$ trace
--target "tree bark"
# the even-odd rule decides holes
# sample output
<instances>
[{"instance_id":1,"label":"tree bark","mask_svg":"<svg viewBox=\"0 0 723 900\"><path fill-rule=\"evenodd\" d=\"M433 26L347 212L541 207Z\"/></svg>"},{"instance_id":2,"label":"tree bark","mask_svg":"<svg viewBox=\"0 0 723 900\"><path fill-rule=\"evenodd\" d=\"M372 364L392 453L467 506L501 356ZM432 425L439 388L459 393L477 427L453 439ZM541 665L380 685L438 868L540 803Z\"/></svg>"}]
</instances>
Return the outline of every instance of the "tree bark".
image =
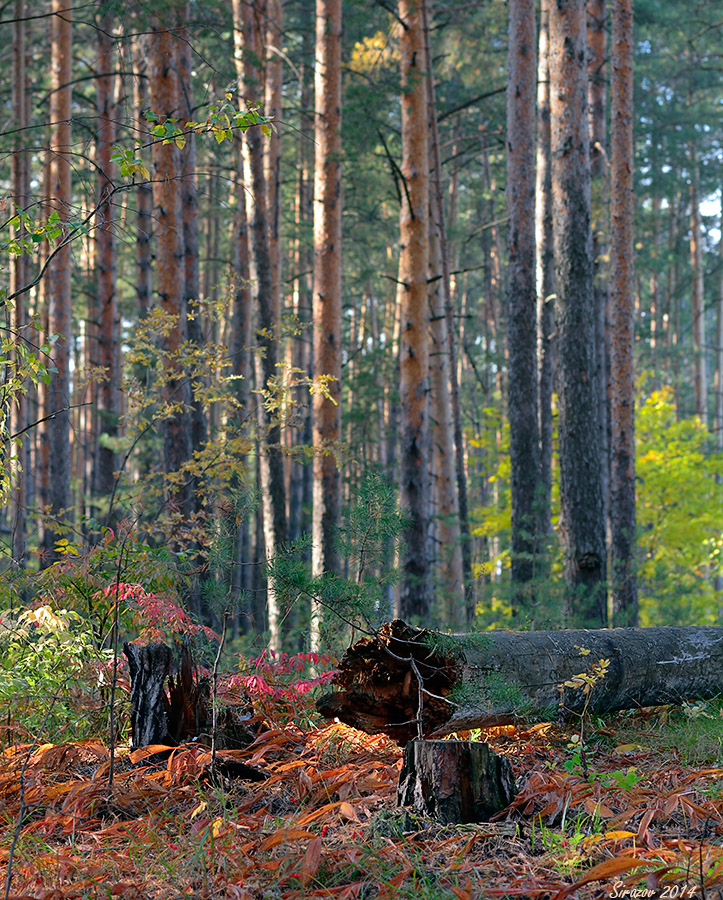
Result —
<instances>
[{"instance_id":1,"label":"tree bark","mask_svg":"<svg viewBox=\"0 0 723 900\"><path fill-rule=\"evenodd\" d=\"M109 496L113 489L117 459L111 443L118 435L119 383L118 311L116 285L117 251L115 206L109 194L113 187L117 169L111 158L112 150L116 140L115 68L112 17L105 15L98 33L98 48L96 102L98 119L96 163L98 171L95 262L97 283L97 305L98 365L104 370L105 378L98 388L99 429L97 449L95 453L94 492L101 496Z\"/></svg>"},{"instance_id":2,"label":"tree bark","mask_svg":"<svg viewBox=\"0 0 723 900\"><path fill-rule=\"evenodd\" d=\"M537 157L535 222L536 228L537 345L538 393L540 437L540 470L539 515L541 536L552 534L551 509L553 438L552 404L555 346L554 333L554 265L551 175L549 55L549 0L541 0L538 60L537 111Z\"/></svg>"},{"instance_id":3,"label":"tree bark","mask_svg":"<svg viewBox=\"0 0 723 900\"><path fill-rule=\"evenodd\" d=\"M486 743L478 742L443 740L434 741L416 740L408 743L405 749L397 796L399 806L411 806L414 812L420 815L431 816L444 823L457 824L487 821L514 799L514 777L509 760L494 753Z\"/></svg>"},{"instance_id":4,"label":"tree bark","mask_svg":"<svg viewBox=\"0 0 723 900\"><path fill-rule=\"evenodd\" d=\"M199 246L196 136L192 130L186 136L186 143L181 152L181 172L182 176L181 197L183 228L184 262L184 300L188 316L188 336L192 345L200 348L204 342L202 309L200 303L200 279ZM192 35L189 25L191 15L190 4L185 3L179 17L178 64L180 111L181 126L194 119ZM192 451L201 450L208 440L208 424L202 403L192 396ZM202 506L198 481L194 478L194 500L197 512ZM203 374L193 370L189 375L190 381L203 380Z\"/></svg>"},{"instance_id":5,"label":"tree bark","mask_svg":"<svg viewBox=\"0 0 723 900\"><path fill-rule=\"evenodd\" d=\"M278 322L274 318L273 290L269 244L269 230L262 136L260 129L255 127L247 130L244 136L245 165L246 179L253 197L253 212L250 222L252 276L255 284L258 317L256 373L257 389L262 391L271 387L278 377ZM261 500L266 558L270 561L275 559L277 551L286 540L286 501L280 426L264 407L263 398L259 397L259 424L262 431L262 449L260 461L262 496ZM261 101L262 89L258 63L262 60L260 26L257 16L260 10L241 0L233 0L236 63L240 100ZM269 577L267 587L267 604L271 647L278 650L280 643L280 614L274 579Z\"/></svg>"},{"instance_id":6,"label":"tree bark","mask_svg":"<svg viewBox=\"0 0 723 900\"><path fill-rule=\"evenodd\" d=\"M14 206L23 210L29 202L30 157L23 144L25 128L27 124L26 107L26 26L24 19L25 0L15 0L14 12L12 108L16 132L12 160L12 193ZM30 460L28 436L24 435L11 444L11 478L12 488L10 517L12 566L25 569L27 549L27 521L29 465ZM19 293L28 282L27 256L21 253L10 257L10 294L15 295L11 316L11 325L14 341L23 341L27 332L27 298L25 293ZM21 390L14 396L10 414L10 434L22 433L28 423L28 396ZM25 227L12 227L12 239L25 238ZM21 359L16 349L12 351L15 365L21 365Z\"/></svg>"},{"instance_id":7,"label":"tree bark","mask_svg":"<svg viewBox=\"0 0 723 900\"><path fill-rule=\"evenodd\" d=\"M54 522L62 522L70 505L71 454L70 437L70 357L72 341L72 305L71 286L72 264L70 243L65 242L52 259L47 271L49 314L49 334L58 336L52 351L53 367L48 395L48 413L52 416L48 426L49 460L49 507ZM52 209L66 222L72 215L71 153L72 83L72 16L64 0L53 0L51 27L51 76L50 121L54 124L51 136L50 188ZM60 536L51 523L45 534L45 548L51 558L55 558L54 542Z\"/></svg>"},{"instance_id":8,"label":"tree bark","mask_svg":"<svg viewBox=\"0 0 723 900\"><path fill-rule=\"evenodd\" d=\"M591 714L706 699L723 691L723 627L670 627L524 632L495 631L472 634L446 634L413 628L400 620L383 625L377 637L366 637L348 649L342 658L335 681L341 691L321 697L316 708L327 718L336 718L368 733L385 733L403 744L417 736L419 684L410 659L421 676L423 689L422 731L425 737L438 737L462 730L537 719L550 720L561 712L580 716L587 702L582 690L561 686L603 659L610 660L607 675L594 683L587 709Z\"/></svg>"},{"instance_id":9,"label":"tree bark","mask_svg":"<svg viewBox=\"0 0 723 900\"><path fill-rule=\"evenodd\" d=\"M587 80L585 45L585 5L583 0L561 0L550 5L551 135L553 212L557 294L556 313L558 364L560 495L565 577L568 585L567 606L571 622L587 625L604 624L606 617L606 553L599 445L589 437L597 433L599 413L595 385L594 322Z\"/></svg>"},{"instance_id":10,"label":"tree bark","mask_svg":"<svg viewBox=\"0 0 723 900\"><path fill-rule=\"evenodd\" d=\"M428 270L428 178L427 121L424 61L423 18L420 0L400 0L398 10L403 25L400 40L402 98L402 178L404 183L400 217L401 349L400 372L401 425L400 434L400 472L401 506L409 518L402 566L403 576L400 597L400 615L426 621L431 609L427 544L429 479L429 430L427 396L429 371L427 274Z\"/></svg>"},{"instance_id":11,"label":"tree bark","mask_svg":"<svg viewBox=\"0 0 723 900\"><path fill-rule=\"evenodd\" d=\"M520 610L534 603L534 589L529 586L535 575L538 540L539 435L536 356L535 187L536 15L535 0L510 0L507 105L507 198L509 218L508 239L508 326L507 335L509 359L508 378L508 412L510 429L511 499L511 573L514 607Z\"/></svg>"},{"instance_id":12,"label":"tree bark","mask_svg":"<svg viewBox=\"0 0 723 900\"><path fill-rule=\"evenodd\" d=\"M692 287L691 301L693 322L694 380L694 391L695 413L707 425L707 371L704 291L704 273L702 255L702 235L700 209L699 186L700 177L697 150L692 141L689 147L689 157L691 166L690 185L690 252Z\"/></svg>"},{"instance_id":13,"label":"tree bark","mask_svg":"<svg viewBox=\"0 0 723 900\"><path fill-rule=\"evenodd\" d=\"M462 423L458 366L457 333L454 318L454 306L450 268L450 256L444 207L441 155L438 128L433 58L431 48L428 6L426 0L422 0L425 50L427 74L427 101L430 112L429 122L430 160L432 180L430 228L436 228L438 232L442 268L446 351L448 358L449 393L454 434L454 460L457 494L456 502L459 519L464 588L465 615L469 625L474 617L474 587L472 575L471 552L464 439ZM452 220L454 193L453 182L450 186L450 220Z\"/></svg>"},{"instance_id":14,"label":"tree bark","mask_svg":"<svg viewBox=\"0 0 723 900\"><path fill-rule=\"evenodd\" d=\"M141 181L135 192L136 204L136 237L135 242L136 294L140 319L146 315L151 305L153 284L152 273L153 189L149 181ZM148 42L146 37L140 37L133 41L133 59L137 74L133 81L133 100L139 136L147 133L148 124L143 114L148 105L148 85L147 81L148 63L147 58Z\"/></svg>"},{"instance_id":15,"label":"tree bark","mask_svg":"<svg viewBox=\"0 0 723 900\"><path fill-rule=\"evenodd\" d=\"M341 354L342 282L341 96L342 83L341 64L342 9L340 0L316 0L315 124L314 209L313 215L314 261L312 312L313 328L313 366L315 378L329 376L328 397L317 391L313 398L313 478L312 573L317 576L325 572L338 573L339 561L336 545L342 505L342 480L337 458L342 438L341 403L342 359ZM318 650L323 610L312 600L311 621L311 647Z\"/></svg>"},{"instance_id":16,"label":"tree bark","mask_svg":"<svg viewBox=\"0 0 723 900\"><path fill-rule=\"evenodd\" d=\"M634 215L633 152L633 17L632 0L612 0L612 34L613 46L611 92L611 208L610 291L611 334L610 351L611 474L610 509L611 535L611 584L614 620L618 625L636 625L638 612L636 549L634 327L633 284L634 274L633 219Z\"/></svg>"},{"instance_id":17,"label":"tree bark","mask_svg":"<svg viewBox=\"0 0 723 900\"><path fill-rule=\"evenodd\" d=\"M609 417L609 382L608 315L609 297L607 268L604 264L608 251L609 213L609 181L606 156L607 106L607 85L605 69L607 58L606 0L587 0L588 100L591 168L593 284L595 334L594 348L595 358L595 390L598 407L598 443L600 448L603 509L604 522L607 530L609 522L610 462Z\"/></svg>"},{"instance_id":18,"label":"tree bark","mask_svg":"<svg viewBox=\"0 0 723 900\"><path fill-rule=\"evenodd\" d=\"M162 310L170 317L170 327L162 342L165 369L163 394L167 410L162 425L164 466L167 474L180 472L192 455L192 426L190 408L191 397L190 386L180 358L183 346L188 337L187 310L185 300L184 257L180 151L174 141L167 143L155 142L152 151L154 170L153 192L155 212L156 260L156 286ZM160 120L179 117L181 104L178 64L174 35L163 22L154 17L149 42L149 71L151 108ZM183 520L193 512L193 499L190 479L181 475L181 484L170 489L169 503L171 515Z\"/></svg>"}]
</instances>

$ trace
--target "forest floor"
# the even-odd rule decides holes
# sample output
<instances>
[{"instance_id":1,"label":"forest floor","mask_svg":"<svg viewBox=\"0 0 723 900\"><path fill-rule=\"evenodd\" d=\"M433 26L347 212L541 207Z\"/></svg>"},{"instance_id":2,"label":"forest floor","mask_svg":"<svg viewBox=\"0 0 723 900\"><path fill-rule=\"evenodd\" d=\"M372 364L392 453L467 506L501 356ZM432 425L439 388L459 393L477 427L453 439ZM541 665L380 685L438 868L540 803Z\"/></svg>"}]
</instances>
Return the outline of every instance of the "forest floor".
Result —
<instances>
[{"instance_id":1,"label":"forest floor","mask_svg":"<svg viewBox=\"0 0 723 900\"><path fill-rule=\"evenodd\" d=\"M0 757L0 859L5 897L56 900L63 898L218 898L222 900L295 900L299 898L454 900L497 898L697 897L723 897L723 768L719 768L723 722L718 705L678 710L665 709L621 715L595 723L587 756L587 778L571 733L550 725L500 728L480 735L511 760L519 790L513 805L488 824L450 827L394 814L401 750L386 738L368 736L338 724L306 730L268 720L251 747L222 753L264 771L269 777L261 783L227 779L215 784L207 778L210 750L195 745L179 748L162 764L150 766L144 752L118 751L112 788L108 788L108 748L99 741L5 747ZM12 881L8 892L4 879L12 852Z\"/></svg>"}]
</instances>

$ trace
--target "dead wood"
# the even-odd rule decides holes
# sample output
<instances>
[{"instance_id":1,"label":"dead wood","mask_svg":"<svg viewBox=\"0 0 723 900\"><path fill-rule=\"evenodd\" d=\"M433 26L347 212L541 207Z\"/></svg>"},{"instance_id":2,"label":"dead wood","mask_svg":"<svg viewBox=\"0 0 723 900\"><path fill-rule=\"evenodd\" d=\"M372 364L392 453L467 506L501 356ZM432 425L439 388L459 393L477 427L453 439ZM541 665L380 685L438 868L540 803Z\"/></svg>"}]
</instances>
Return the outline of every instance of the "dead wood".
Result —
<instances>
[{"instance_id":1,"label":"dead wood","mask_svg":"<svg viewBox=\"0 0 723 900\"><path fill-rule=\"evenodd\" d=\"M708 699L723 692L723 628L697 626L527 632L496 631L472 634L445 634L414 628L399 620L383 625L377 637L366 637L346 650L334 682L342 689L319 699L317 709L328 718L336 718L368 733L386 733L403 744L418 735L419 686L414 667L422 679L422 730L424 737L437 737L467 729L556 717L560 712L580 715L586 702L582 689L558 688L602 659L610 660L607 675L592 687L588 710L595 713Z\"/></svg>"}]
</instances>

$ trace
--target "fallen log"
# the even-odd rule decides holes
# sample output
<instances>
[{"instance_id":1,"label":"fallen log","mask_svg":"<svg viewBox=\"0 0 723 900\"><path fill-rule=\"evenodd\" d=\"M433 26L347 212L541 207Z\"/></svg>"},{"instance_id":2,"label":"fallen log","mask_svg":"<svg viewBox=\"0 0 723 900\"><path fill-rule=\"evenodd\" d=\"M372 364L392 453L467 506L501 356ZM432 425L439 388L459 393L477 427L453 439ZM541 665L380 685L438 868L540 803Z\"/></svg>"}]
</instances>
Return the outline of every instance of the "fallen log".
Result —
<instances>
[{"instance_id":1,"label":"fallen log","mask_svg":"<svg viewBox=\"0 0 723 900\"><path fill-rule=\"evenodd\" d=\"M554 720L560 712L580 715L586 704L584 689L563 686L603 658L610 661L605 676L593 681L587 709L594 713L703 700L723 693L723 628L707 626L632 628L535 632L492 631L473 634L446 634L412 627L397 619L382 626L377 636L362 638L345 652L334 681L341 690L318 699L317 710L327 718L336 718L367 733L385 733L403 744L416 737L438 737L467 729L534 720ZM418 716L420 692L422 700L421 730Z\"/></svg>"}]
</instances>

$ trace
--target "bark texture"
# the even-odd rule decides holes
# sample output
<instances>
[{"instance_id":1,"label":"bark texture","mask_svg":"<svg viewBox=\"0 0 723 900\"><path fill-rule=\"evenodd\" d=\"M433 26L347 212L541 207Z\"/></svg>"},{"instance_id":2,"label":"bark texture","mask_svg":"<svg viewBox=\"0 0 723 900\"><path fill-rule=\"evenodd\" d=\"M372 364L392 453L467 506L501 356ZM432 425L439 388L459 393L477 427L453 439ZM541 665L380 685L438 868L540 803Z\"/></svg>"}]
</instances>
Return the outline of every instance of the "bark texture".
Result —
<instances>
[{"instance_id":1,"label":"bark texture","mask_svg":"<svg viewBox=\"0 0 723 900\"><path fill-rule=\"evenodd\" d=\"M312 312L313 326L313 365L315 378L328 377L328 398L318 391L313 397L313 470L312 571L314 575L338 572L339 562L336 546L337 532L341 517L342 483L338 460L342 435L341 406L342 226L341 157L341 41L342 19L341 0L316 0L315 96L315 151L313 213L314 259ZM312 647L318 648L321 608L312 601Z\"/></svg>"},{"instance_id":2,"label":"bark texture","mask_svg":"<svg viewBox=\"0 0 723 900\"><path fill-rule=\"evenodd\" d=\"M118 310L116 288L117 251L115 208L111 194L116 174L116 167L110 156L116 140L115 82L113 53L115 48L112 36L112 17L105 16L98 32L98 71L96 93L96 103L98 118L96 162L98 168L96 240L97 308L96 318L98 339L97 362L104 369L105 377L98 390L99 436L94 477L94 490L99 495L108 496L113 489L117 458L111 443L118 433L119 395L119 383Z\"/></svg>"},{"instance_id":3,"label":"bark texture","mask_svg":"<svg viewBox=\"0 0 723 900\"><path fill-rule=\"evenodd\" d=\"M514 778L509 760L495 754L486 743L478 742L443 740L434 741L417 740L407 743L398 788L398 806L411 806L415 813L435 818L444 823L457 824L487 821L514 799Z\"/></svg>"},{"instance_id":4,"label":"bark texture","mask_svg":"<svg viewBox=\"0 0 723 900\"><path fill-rule=\"evenodd\" d=\"M540 466L539 517L541 534L552 533L551 511L553 436L552 402L555 346L554 335L554 258L551 178L549 48L549 0L542 0L541 5L538 44L536 202L535 215L536 241L537 342L538 392L538 409L540 433Z\"/></svg>"},{"instance_id":5,"label":"bark texture","mask_svg":"<svg viewBox=\"0 0 723 900\"><path fill-rule=\"evenodd\" d=\"M580 714L586 701L581 690L565 688L562 696L558 687L601 659L610 659L608 674L593 687L588 711L597 713L711 698L723 691L723 627L670 627L524 632L495 631L472 634L443 634L411 627L397 619L381 627L378 637L366 637L348 649L340 662L336 683L342 690L319 699L317 709L328 718L335 717L370 734L383 732L403 744L417 736L419 684L410 662L411 658L423 681L423 735L436 738L460 730L557 716L561 702L565 712ZM580 647L590 650L589 655L581 656Z\"/></svg>"},{"instance_id":6,"label":"bark texture","mask_svg":"<svg viewBox=\"0 0 723 900\"><path fill-rule=\"evenodd\" d=\"M187 309L185 299L184 256L180 150L173 141L167 144L156 142L153 147L154 180L153 189L156 243L156 287L161 307L169 317L169 329L162 341L165 368L164 400L167 408L162 427L164 464L166 473L175 473L182 469L192 456L192 425L190 407L191 398L190 385L183 369L181 355L183 346L188 337ZM162 22L154 19L149 40L149 72L151 105L154 113L162 119L179 117L181 103L178 59L173 34ZM184 519L192 512L193 500L190 479L181 475L180 483L174 486L169 499L171 512Z\"/></svg>"},{"instance_id":7,"label":"bark texture","mask_svg":"<svg viewBox=\"0 0 723 900\"><path fill-rule=\"evenodd\" d=\"M539 439L536 346L535 197L535 143L536 61L536 0L510 0L507 103L507 199L509 219L508 240L508 324L507 334L509 358L508 409L510 428L511 496L511 574L515 607L525 607L532 599L529 590L521 586L534 578L538 539L537 493L539 485Z\"/></svg>"},{"instance_id":8,"label":"bark texture","mask_svg":"<svg viewBox=\"0 0 723 900\"><path fill-rule=\"evenodd\" d=\"M24 18L25 0L15 0L14 9L12 109L16 132L11 165L13 205L23 210L29 202L29 155L23 145L23 133L27 123L26 108L26 30ZM11 475L13 488L11 499L11 546L12 566L23 569L26 564L27 542L27 521L29 461L28 435L24 435L10 446ZM10 294L14 296L11 318L11 325L15 341L26 335L27 317L25 286L29 280L26 256L18 253L10 258ZM10 434L22 433L28 423L28 396L21 390L15 395L10 411ZM24 225L11 228L12 239L25 238ZM17 351L13 350L14 364L22 364Z\"/></svg>"},{"instance_id":9,"label":"bark texture","mask_svg":"<svg viewBox=\"0 0 723 900\"><path fill-rule=\"evenodd\" d=\"M136 189L136 251L136 293L140 317L145 316L150 308L152 296L152 235L153 195L151 183L143 180ZM148 43L146 37L140 37L133 42L133 61L138 74L133 81L133 100L139 136L147 132L148 124L143 114L148 105L148 88L146 75L148 67L147 56Z\"/></svg>"},{"instance_id":10,"label":"bark texture","mask_svg":"<svg viewBox=\"0 0 723 900\"><path fill-rule=\"evenodd\" d=\"M255 285L257 309L256 358L257 389L265 390L274 384L278 376L278 321L274 319L272 271L269 243L269 226L262 135L259 128L249 128L244 136L244 151L246 182L252 196L252 211L250 219L251 274ZM277 550L286 540L286 503L280 425L266 410L260 397L258 411L262 443L260 466L264 539L267 559L274 560ZM239 94L242 101L260 102L263 96L259 65L262 59L260 8L239 0L233 2L236 68L239 82ZM269 578L267 589L267 607L271 647L278 649L280 642L280 612L273 578Z\"/></svg>"},{"instance_id":11,"label":"bark texture","mask_svg":"<svg viewBox=\"0 0 723 900\"><path fill-rule=\"evenodd\" d=\"M431 605L427 543L429 480L429 431L427 399L429 369L427 272L428 268L428 168L426 92L422 9L419 0L400 0L398 10L403 26L400 39L402 97L402 175L404 182L400 218L400 237L401 249L399 273L401 305L400 401L401 405L400 452L400 481L401 505L410 520L402 563L403 577L400 595L400 615L425 621L429 614Z\"/></svg>"},{"instance_id":12,"label":"bark texture","mask_svg":"<svg viewBox=\"0 0 723 900\"><path fill-rule=\"evenodd\" d=\"M559 402L559 441L561 522L570 621L586 625L604 624L606 617L606 553L599 445L589 437L597 433L599 413L595 383L593 272L590 201L590 174L586 53L586 21L584 0L554 0L550 7L551 132L554 241L556 279L556 324L558 347L557 383Z\"/></svg>"},{"instance_id":13,"label":"bark texture","mask_svg":"<svg viewBox=\"0 0 723 900\"><path fill-rule=\"evenodd\" d=\"M635 444L634 321L634 274L633 219L634 215L633 178L633 17L632 0L612 0L613 47L611 93L611 199L610 300L611 327L610 358L611 470L610 494L611 550L611 584L615 624L637 625L638 606L636 564Z\"/></svg>"},{"instance_id":14,"label":"bark texture","mask_svg":"<svg viewBox=\"0 0 723 900\"><path fill-rule=\"evenodd\" d=\"M690 253L692 288L691 299L693 322L693 344L694 356L693 365L695 414L700 417L703 423L707 425L707 372L704 294L704 273L702 251L702 234L700 210L700 176L697 149L692 141L689 148L689 155L691 168L690 189Z\"/></svg>"},{"instance_id":15,"label":"bark texture","mask_svg":"<svg viewBox=\"0 0 723 900\"><path fill-rule=\"evenodd\" d=\"M71 246L60 237L61 245L51 261L47 272L49 315L49 334L58 336L51 353L54 366L48 392L48 414L52 415L48 427L49 461L49 502L51 515L55 521L63 519L71 501L70 486L71 470L70 423L70 351L72 343ZM71 156L72 46L72 14L63 0L53 0L51 26L51 76L50 119L54 124L51 136L50 186L51 204L63 222L72 216ZM53 556L53 545L57 535L51 525L45 533L46 549Z\"/></svg>"},{"instance_id":16,"label":"bark texture","mask_svg":"<svg viewBox=\"0 0 723 900\"><path fill-rule=\"evenodd\" d=\"M457 333L454 318L454 308L450 267L450 256L444 205L441 154L438 127L433 58L431 48L429 21L429 12L426 0L422 0L425 51L427 72L427 101L430 112L429 121L429 136L430 166L432 179L430 229L436 229L438 235L441 269L445 327L445 339L452 421L454 432L454 463L456 483L456 502L459 519L459 530L463 571L465 616L469 624L473 620L475 605L471 560L471 552L464 440L462 421L458 372ZM450 184L450 209L453 205L454 188Z\"/></svg>"}]
</instances>

